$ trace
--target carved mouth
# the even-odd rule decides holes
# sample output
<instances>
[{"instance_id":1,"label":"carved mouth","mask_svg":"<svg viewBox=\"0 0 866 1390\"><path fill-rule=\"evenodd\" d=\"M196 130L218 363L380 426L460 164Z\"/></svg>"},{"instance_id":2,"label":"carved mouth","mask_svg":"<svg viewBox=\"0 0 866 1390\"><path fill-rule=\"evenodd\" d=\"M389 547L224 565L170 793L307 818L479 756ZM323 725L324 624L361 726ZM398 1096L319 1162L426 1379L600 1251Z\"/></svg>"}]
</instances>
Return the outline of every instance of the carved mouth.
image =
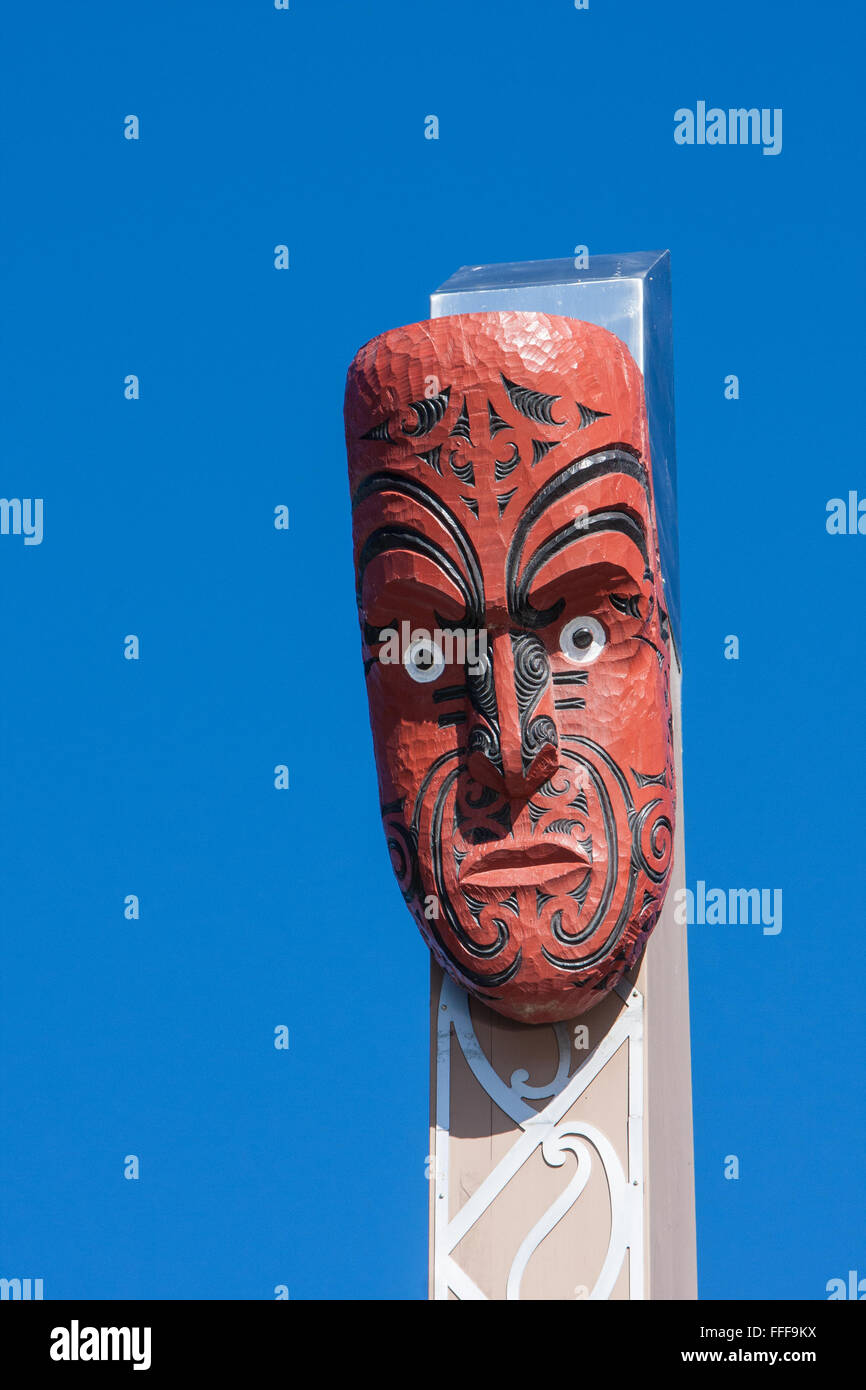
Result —
<instances>
[{"instance_id":1,"label":"carved mouth","mask_svg":"<svg viewBox=\"0 0 866 1390\"><path fill-rule=\"evenodd\" d=\"M588 856L568 847L556 844L546 844L495 850L481 853L460 874L460 886L468 888L490 888L532 886L541 886L592 866Z\"/></svg>"}]
</instances>

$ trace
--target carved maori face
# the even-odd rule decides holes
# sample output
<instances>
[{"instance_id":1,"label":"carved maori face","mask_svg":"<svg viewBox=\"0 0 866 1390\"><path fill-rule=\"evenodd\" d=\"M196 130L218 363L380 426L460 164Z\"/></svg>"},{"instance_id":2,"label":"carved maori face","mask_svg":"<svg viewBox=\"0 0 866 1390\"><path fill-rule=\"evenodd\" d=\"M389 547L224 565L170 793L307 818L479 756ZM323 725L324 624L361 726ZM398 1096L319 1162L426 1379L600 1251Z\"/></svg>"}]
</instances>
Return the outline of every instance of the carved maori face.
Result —
<instances>
[{"instance_id":1,"label":"carved maori face","mask_svg":"<svg viewBox=\"0 0 866 1390\"><path fill-rule=\"evenodd\" d=\"M642 376L624 345L601 327L532 312L458 315L391 330L362 347L348 371L345 412L363 651L386 837L405 901L440 965L458 982L503 1015L529 1023L571 1018L596 1003L635 960L659 915L670 872L675 801L669 685L669 635L659 566Z\"/></svg>"}]
</instances>

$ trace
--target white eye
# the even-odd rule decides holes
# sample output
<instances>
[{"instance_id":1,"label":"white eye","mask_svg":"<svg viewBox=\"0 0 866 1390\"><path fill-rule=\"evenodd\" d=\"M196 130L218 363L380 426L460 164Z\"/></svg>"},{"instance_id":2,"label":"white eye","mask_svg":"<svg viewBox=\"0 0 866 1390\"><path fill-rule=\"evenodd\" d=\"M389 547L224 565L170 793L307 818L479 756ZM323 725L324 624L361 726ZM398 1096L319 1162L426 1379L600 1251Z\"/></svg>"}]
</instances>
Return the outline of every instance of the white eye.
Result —
<instances>
[{"instance_id":1,"label":"white eye","mask_svg":"<svg viewBox=\"0 0 866 1390\"><path fill-rule=\"evenodd\" d=\"M428 637L414 640L404 654L403 662L407 672L414 681L421 683L434 681L441 675L445 668L444 654L438 644Z\"/></svg>"},{"instance_id":2,"label":"white eye","mask_svg":"<svg viewBox=\"0 0 866 1390\"><path fill-rule=\"evenodd\" d=\"M593 617L586 616L573 619L562 628L559 639L562 653L571 662L578 665L588 665L596 659L606 644L607 636L601 624Z\"/></svg>"}]
</instances>

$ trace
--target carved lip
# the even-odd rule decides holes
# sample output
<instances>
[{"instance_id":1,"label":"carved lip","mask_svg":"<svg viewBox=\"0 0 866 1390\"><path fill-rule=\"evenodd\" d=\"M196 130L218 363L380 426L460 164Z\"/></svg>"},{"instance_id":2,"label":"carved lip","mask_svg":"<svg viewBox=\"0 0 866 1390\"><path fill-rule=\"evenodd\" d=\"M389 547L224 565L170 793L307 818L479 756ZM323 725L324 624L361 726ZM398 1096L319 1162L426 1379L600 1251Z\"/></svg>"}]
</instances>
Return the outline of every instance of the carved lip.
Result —
<instances>
[{"instance_id":1,"label":"carved lip","mask_svg":"<svg viewBox=\"0 0 866 1390\"><path fill-rule=\"evenodd\" d=\"M482 851L460 874L461 887L490 888L532 886L540 886L591 867L591 862L586 855L570 847L555 843Z\"/></svg>"}]
</instances>

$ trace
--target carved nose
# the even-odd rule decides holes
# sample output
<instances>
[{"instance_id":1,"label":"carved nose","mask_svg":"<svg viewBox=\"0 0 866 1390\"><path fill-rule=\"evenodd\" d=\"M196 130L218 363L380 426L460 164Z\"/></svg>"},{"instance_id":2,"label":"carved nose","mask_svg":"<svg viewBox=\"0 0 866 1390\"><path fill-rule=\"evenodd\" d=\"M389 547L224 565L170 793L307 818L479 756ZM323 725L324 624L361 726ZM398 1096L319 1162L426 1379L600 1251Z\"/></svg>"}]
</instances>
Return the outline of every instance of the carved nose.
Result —
<instances>
[{"instance_id":1,"label":"carved nose","mask_svg":"<svg viewBox=\"0 0 866 1390\"><path fill-rule=\"evenodd\" d=\"M527 767L515 766L510 759L507 765L499 766L495 752L490 747L488 729L477 725L472 734L482 734L482 739L477 739L477 746L472 747L472 735L470 735L470 749L467 759L467 766L471 776L477 781L506 796L511 800L526 800L557 771L559 764L559 754L557 744L546 740Z\"/></svg>"},{"instance_id":2,"label":"carved nose","mask_svg":"<svg viewBox=\"0 0 866 1390\"><path fill-rule=\"evenodd\" d=\"M559 764L559 753L556 743L547 741L541 746L528 767L519 766L515 767L512 761L501 767L489 742L489 731L483 726L476 726L472 733L482 735L473 748L471 734L467 765L471 776L477 781L514 801L527 799L557 771Z\"/></svg>"},{"instance_id":3,"label":"carved nose","mask_svg":"<svg viewBox=\"0 0 866 1390\"><path fill-rule=\"evenodd\" d=\"M477 781L507 795L510 800L525 800L556 772L559 764L558 740L548 659L543 643L533 634L504 633L493 638L492 655L493 686L495 691L495 716L489 707L482 710L487 722L478 721L470 732L467 749L467 762L470 773Z\"/></svg>"}]
</instances>

